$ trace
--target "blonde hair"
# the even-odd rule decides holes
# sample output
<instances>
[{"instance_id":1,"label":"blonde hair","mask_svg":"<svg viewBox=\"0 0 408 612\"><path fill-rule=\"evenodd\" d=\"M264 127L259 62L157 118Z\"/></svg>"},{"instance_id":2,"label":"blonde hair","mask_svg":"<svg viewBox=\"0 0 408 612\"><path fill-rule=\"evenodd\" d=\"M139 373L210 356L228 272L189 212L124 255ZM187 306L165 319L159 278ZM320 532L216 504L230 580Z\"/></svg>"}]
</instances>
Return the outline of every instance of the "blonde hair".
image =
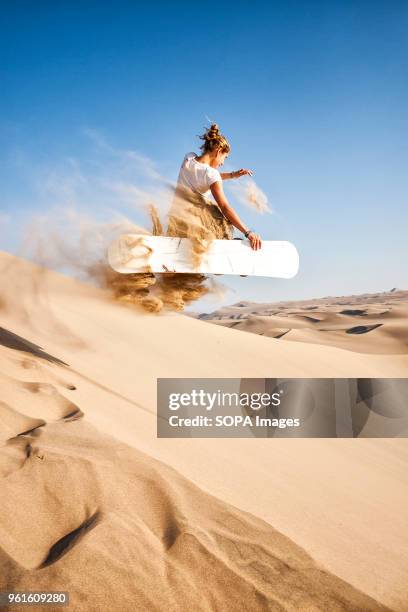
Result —
<instances>
[{"instance_id":1,"label":"blonde hair","mask_svg":"<svg viewBox=\"0 0 408 612\"><path fill-rule=\"evenodd\" d=\"M219 148L220 148L222 152L230 153L230 146L226 138L221 133L217 124L214 123L209 127L203 135L198 137L205 142L200 147L203 153L212 152Z\"/></svg>"}]
</instances>

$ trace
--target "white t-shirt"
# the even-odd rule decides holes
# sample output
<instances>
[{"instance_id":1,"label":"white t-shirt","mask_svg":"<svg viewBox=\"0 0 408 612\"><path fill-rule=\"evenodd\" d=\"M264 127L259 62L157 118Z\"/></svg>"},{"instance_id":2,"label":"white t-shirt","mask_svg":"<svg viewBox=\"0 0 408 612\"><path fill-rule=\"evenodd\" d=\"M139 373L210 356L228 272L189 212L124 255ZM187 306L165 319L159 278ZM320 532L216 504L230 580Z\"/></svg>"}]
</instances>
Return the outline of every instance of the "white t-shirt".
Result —
<instances>
[{"instance_id":1,"label":"white t-shirt","mask_svg":"<svg viewBox=\"0 0 408 612\"><path fill-rule=\"evenodd\" d=\"M221 175L217 169L213 168L207 164L195 161L196 153L191 152L185 155L178 177L178 184L199 193L204 194L208 191L213 183L218 181L222 181Z\"/></svg>"}]
</instances>

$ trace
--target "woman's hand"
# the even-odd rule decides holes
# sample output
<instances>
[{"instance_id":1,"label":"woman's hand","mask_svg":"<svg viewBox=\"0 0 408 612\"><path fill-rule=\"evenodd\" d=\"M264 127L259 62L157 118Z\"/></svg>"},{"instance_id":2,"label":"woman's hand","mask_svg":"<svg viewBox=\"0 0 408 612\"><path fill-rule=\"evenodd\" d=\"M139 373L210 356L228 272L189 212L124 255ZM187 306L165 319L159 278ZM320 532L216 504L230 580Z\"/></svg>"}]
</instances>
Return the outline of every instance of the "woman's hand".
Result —
<instances>
[{"instance_id":1,"label":"woman's hand","mask_svg":"<svg viewBox=\"0 0 408 612\"><path fill-rule=\"evenodd\" d=\"M258 250L260 249L262 245L261 238L259 235L254 232L250 232L247 237L253 250Z\"/></svg>"},{"instance_id":2,"label":"woman's hand","mask_svg":"<svg viewBox=\"0 0 408 612\"><path fill-rule=\"evenodd\" d=\"M233 178L239 178L246 175L252 176L253 174L253 172L251 170L247 169L242 169L232 172Z\"/></svg>"}]
</instances>

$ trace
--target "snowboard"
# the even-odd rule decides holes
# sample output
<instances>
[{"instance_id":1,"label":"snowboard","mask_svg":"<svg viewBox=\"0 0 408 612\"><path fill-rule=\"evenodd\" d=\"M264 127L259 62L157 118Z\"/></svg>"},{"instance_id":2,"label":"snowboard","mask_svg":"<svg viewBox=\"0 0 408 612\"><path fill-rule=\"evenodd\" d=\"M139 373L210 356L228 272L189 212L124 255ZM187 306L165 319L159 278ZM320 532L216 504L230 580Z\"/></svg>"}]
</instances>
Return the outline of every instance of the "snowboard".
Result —
<instances>
[{"instance_id":1,"label":"snowboard","mask_svg":"<svg viewBox=\"0 0 408 612\"><path fill-rule=\"evenodd\" d=\"M161 273L196 273L225 275L257 276L283 278L291 278L295 276L299 267L299 256L297 250L289 241L262 241L261 249L256 251L251 248L249 240L243 239L222 240L218 239L212 241L208 250L202 257L199 266L193 266L192 245L190 240L186 238L132 234L127 234L121 236L110 245L108 251L108 260L111 267L116 271L124 274L148 272Z\"/></svg>"}]
</instances>

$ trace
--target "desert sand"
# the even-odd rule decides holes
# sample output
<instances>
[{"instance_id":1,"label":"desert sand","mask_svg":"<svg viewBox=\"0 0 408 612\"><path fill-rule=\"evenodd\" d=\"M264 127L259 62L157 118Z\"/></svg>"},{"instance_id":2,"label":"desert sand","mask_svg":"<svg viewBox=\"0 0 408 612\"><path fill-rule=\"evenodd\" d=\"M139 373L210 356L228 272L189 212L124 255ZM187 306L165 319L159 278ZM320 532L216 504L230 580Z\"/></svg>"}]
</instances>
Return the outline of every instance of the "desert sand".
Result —
<instances>
[{"instance_id":1,"label":"desert sand","mask_svg":"<svg viewBox=\"0 0 408 612\"><path fill-rule=\"evenodd\" d=\"M156 439L156 378L163 377L407 376L408 356L402 349L405 320L390 316L392 332L372 350L351 350L297 336L293 342L245 333L176 313L150 314L114 300L107 292L2 253L0 257L1 276L0 381L0 466L3 488L0 512L0 590L64 590L70 593L70 610L255 610L365 610L408 610L408 527L408 447L406 439Z\"/></svg>"},{"instance_id":2,"label":"desert sand","mask_svg":"<svg viewBox=\"0 0 408 612\"><path fill-rule=\"evenodd\" d=\"M330 297L300 301L269 303L242 302L209 313L191 315L203 320L238 330L287 341L303 342L338 347L354 352L380 354L408 354L408 291L395 289L381 293L334 297Z\"/></svg>"}]
</instances>

